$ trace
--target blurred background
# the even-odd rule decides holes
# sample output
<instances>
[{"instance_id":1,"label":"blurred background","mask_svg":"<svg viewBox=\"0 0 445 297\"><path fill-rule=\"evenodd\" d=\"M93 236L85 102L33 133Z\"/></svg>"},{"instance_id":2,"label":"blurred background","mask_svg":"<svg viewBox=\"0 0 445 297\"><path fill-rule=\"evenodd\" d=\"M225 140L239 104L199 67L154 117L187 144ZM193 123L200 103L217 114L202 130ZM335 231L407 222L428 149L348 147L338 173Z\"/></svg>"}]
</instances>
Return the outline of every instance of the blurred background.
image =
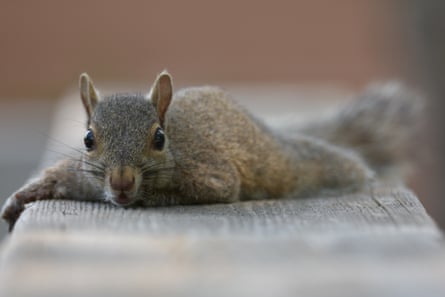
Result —
<instances>
[{"instance_id":1,"label":"blurred background","mask_svg":"<svg viewBox=\"0 0 445 297\"><path fill-rule=\"evenodd\" d=\"M240 1L206 1L202 0L180 1L59 1L53 0L31 1L4 1L0 2L0 200L5 198L25 181L39 162L47 141L56 104L68 91L76 86L79 74L86 71L98 82L117 82L148 86L157 73L166 67L173 75L177 87L201 84L260 86L268 85L323 86L335 86L345 94L354 94L371 82L397 78L428 93L431 121L419 146L429 148L429 158L420 163L410 184L429 212L441 225L445 226L442 147L441 122L442 102L444 69L443 20L444 5L439 1L312 0ZM279 104L280 97L278 93L271 103Z\"/></svg>"}]
</instances>

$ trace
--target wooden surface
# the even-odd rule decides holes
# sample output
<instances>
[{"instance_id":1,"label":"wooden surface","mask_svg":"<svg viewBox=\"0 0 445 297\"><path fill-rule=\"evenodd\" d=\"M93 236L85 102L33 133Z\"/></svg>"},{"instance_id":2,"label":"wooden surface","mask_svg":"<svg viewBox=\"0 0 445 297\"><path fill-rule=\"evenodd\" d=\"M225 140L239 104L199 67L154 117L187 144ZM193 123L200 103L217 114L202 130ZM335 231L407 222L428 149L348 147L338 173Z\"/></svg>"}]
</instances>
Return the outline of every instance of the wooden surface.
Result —
<instances>
[{"instance_id":1,"label":"wooden surface","mask_svg":"<svg viewBox=\"0 0 445 297\"><path fill-rule=\"evenodd\" d=\"M120 209L107 204L69 201L42 201L30 205L17 223L16 228L1 248L0 285L0 296L251 296L445 296L445 251L442 235L414 195L404 188L381 188L364 193L337 197L316 197L307 199L245 202L224 205L188 206L140 209Z\"/></svg>"}]
</instances>

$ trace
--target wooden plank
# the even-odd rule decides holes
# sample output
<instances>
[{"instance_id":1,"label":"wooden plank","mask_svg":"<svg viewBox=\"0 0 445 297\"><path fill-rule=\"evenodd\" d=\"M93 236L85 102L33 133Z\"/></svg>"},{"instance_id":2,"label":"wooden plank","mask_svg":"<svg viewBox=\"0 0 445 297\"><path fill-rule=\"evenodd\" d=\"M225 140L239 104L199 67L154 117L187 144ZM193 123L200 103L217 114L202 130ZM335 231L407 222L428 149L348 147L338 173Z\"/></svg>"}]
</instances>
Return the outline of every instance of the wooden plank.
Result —
<instances>
[{"instance_id":1,"label":"wooden plank","mask_svg":"<svg viewBox=\"0 0 445 297\"><path fill-rule=\"evenodd\" d=\"M92 230L113 230L113 232L163 234L179 234L190 233L218 235L225 234L231 235L287 236L308 234L312 232L334 233L337 237L340 231L345 233L382 232L393 230L400 232L437 232L436 226L412 192L403 189L383 188L362 193L335 197L316 197L304 199L274 200L257 201L226 204L125 209L102 203L87 203L76 201L42 201L30 206L17 224L15 232L28 231L34 229Z\"/></svg>"},{"instance_id":2,"label":"wooden plank","mask_svg":"<svg viewBox=\"0 0 445 297\"><path fill-rule=\"evenodd\" d=\"M17 223L15 231L2 246L0 273L0 296L244 296L442 296L445 291L445 250L441 233L412 193L402 188L394 189L383 188L372 192L336 197L319 197L295 200L255 201L221 205L187 206L124 210L107 204L70 201L41 201L29 206Z\"/></svg>"}]
</instances>

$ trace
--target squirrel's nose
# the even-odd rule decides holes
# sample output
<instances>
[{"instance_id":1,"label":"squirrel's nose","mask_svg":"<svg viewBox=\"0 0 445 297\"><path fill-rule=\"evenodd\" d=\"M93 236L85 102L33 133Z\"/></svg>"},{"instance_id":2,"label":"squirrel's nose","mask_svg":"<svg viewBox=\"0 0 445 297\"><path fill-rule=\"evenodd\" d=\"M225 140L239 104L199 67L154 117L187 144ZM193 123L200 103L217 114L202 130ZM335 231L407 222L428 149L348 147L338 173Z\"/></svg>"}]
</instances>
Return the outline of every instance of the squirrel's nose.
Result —
<instances>
[{"instance_id":1,"label":"squirrel's nose","mask_svg":"<svg viewBox=\"0 0 445 297\"><path fill-rule=\"evenodd\" d=\"M111 172L109 179L110 185L113 190L118 191L128 191L132 190L135 184L135 178L134 169L128 166L121 166L123 167L118 167L113 169Z\"/></svg>"}]
</instances>

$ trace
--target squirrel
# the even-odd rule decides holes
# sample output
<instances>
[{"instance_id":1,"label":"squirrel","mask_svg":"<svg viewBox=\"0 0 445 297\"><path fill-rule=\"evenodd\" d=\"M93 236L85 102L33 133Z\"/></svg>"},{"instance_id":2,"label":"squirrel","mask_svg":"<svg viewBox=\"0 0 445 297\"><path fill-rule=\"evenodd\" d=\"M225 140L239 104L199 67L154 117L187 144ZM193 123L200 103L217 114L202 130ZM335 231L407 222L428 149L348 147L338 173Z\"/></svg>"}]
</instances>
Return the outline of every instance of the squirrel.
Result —
<instances>
[{"instance_id":1,"label":"squirrel","mask_svg":"<svg viewBox=\"0 0 445 297\"><path fill-rule=\"evenodd\" d=\"M84 139L85 148L76 156L63 160L46 169L9 197L2 208L1 215L10 225L10 231L27 203L43 199L64 199L104 201L123 207L138 205L149 206L219 203L228 203L244 200L311 196L331 191L350 192L362 189L376 178L381 168L388 164L395 163L406 133L415 121L415 96L396 85L369 89L356 101L329 120L316 122L304 127L277 130L267 126L233 101L227 93L216 87L193 87L180 90L173 95L172 77L164 70L157 77L148 94L116 94L102 98L87 73L80 75L80 95L87 117Z\"/></svg>"}]
</instances>

